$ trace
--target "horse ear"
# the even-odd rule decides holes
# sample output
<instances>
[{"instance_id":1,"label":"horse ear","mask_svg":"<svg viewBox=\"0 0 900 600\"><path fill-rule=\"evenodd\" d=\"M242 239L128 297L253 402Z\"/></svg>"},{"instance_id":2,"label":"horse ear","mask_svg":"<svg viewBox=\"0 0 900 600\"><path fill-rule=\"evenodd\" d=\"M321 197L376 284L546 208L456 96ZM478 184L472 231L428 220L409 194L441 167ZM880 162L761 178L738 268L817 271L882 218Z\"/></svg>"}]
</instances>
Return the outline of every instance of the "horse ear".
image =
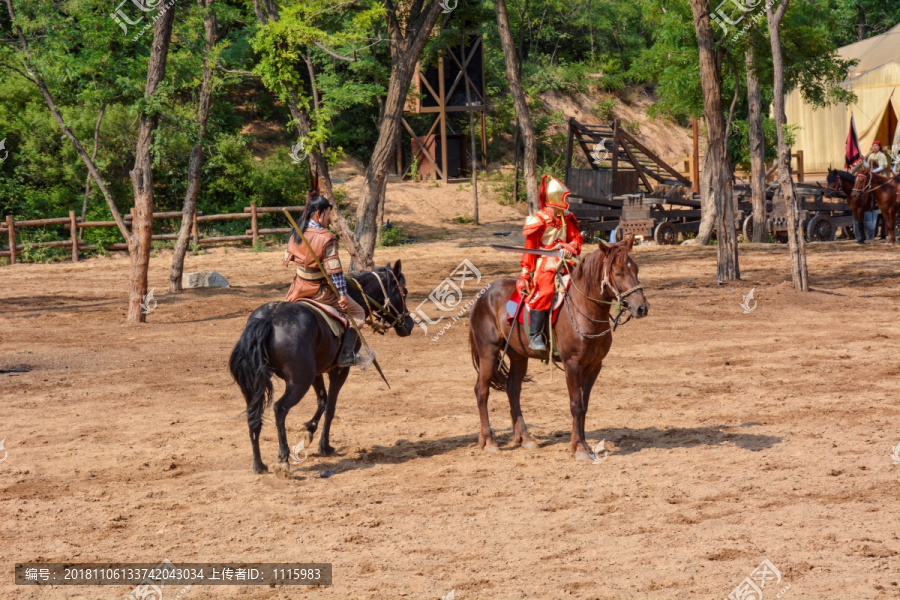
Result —
<instances>
[{"instance_id":1,"label":"horse ear","mask_svg":"<svg viewBox=\"0 0 900 600\"><path fill-rule=\"evenodd\" d=\"M402 265L401 263L401 259L398 259L394 264L392 270L393 268L394 273L399 277L401 274Z\"/></svg>"},{"instance_id":2,"label":"horse ear","mask_svg":"<svg viewBox=\"0 0 900 600\"><path fill-rule=\"evenodd\" d=\"M627 234L622 243L630 249L633 248L633 243L634 245L635 238L634 234Z\"/></svg>"},{"instance_id":3,"label":"horse ear","mask_svg":"<svg viewBox=\"0 0 900 600\"><path fill-rule=\"evenodd\" d=\"M598 248L605 251L609 249L609 245L605 242L604 242L602 238L598 238Z\"/></svg>"}]
</instances>

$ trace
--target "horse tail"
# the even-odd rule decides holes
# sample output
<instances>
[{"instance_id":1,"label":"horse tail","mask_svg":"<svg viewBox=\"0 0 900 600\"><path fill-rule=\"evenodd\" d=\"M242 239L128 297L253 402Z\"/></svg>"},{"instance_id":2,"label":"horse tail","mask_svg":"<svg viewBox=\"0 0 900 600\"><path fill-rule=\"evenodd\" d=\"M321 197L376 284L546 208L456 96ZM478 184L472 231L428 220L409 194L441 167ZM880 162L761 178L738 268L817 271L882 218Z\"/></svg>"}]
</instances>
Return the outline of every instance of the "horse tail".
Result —
<instances>
[{"instance_id":1,"label":"horse tail","mask_svg":"<svg viewBox=\"0 0 900 600\"><path fill-rule=\"evenodd\" d=\"M505 361L500 362L502 352L498 352L498 365L491 374L490 387L499 391L504 391L508 380L509 368ZM469 333L470 348L473 365L476 371L480 374L480 357L477 349L478 345L475 339L474 328L470 326Z\"/></svg>"},{"instance_id":2,"label":"horse tail","mask_svg":"<svg viewBox=\"0 0 900 600\"><path fill-rule=\"evenodd\" d=\"M230 357L229 364L230 371L235 381L239 385L247 403L248 424L251 430L257 430L261 425L264 412L271 404L273 399L272 368L269 362L267 348L273 329L271 317L267 316L262 318L250 318Z\"/></svg>"}]
</instances>

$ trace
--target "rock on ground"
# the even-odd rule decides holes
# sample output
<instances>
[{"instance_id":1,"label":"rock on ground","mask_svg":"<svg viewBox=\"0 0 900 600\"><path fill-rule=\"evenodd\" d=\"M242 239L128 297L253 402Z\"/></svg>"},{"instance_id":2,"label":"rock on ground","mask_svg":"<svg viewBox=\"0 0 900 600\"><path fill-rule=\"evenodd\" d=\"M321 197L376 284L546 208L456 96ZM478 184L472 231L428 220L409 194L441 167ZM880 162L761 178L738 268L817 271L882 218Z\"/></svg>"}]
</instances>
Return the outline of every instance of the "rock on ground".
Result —
<instances>
[{"instance_id":1,"label":"rock on ground","mask_svg":"<svg viewBox=\"0 0 900 600\"><path fill-rule=\"evenodd\" d=\"M199 288L222 287L230 287L228 282L222 275L215 271L203 271L192 273L183 273L182 280L182 284L183 288Z\"/></svg>"}]
</instances>

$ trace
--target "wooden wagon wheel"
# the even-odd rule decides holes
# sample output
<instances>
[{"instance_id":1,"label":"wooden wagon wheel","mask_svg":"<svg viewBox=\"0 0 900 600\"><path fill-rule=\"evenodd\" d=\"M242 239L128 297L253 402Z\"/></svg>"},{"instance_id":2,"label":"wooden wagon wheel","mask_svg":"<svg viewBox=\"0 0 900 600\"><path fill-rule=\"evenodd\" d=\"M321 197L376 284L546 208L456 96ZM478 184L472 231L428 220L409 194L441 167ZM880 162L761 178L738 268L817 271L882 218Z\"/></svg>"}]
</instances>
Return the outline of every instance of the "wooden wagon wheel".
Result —
<instances>
[{"instance_id":1,"label":"wooden wagon wheel","mask_svg":"<svg viewBox=\"0 0 900 600\"><path fill-rule=\"evenodd\" d=\"M752 242L753 236L753 219L752 214L744 219L742 226L742 231L745 242Z\"/></svg>"},{"instance_id":2,"label":"wooden wagon wheel","mask_svg":"<svg viewBox=\"0 0 900 600\"><path fill-rule=\"evenodd\" d=\"M658 245L673 245L677 244L678 238L678 231L674 224L670 222L661 222L656 226L654 233L654 239Z\"/></svg>"},{"instance_id":3,"label":"wooden wagon wheel","mask_svg":"<svg viewBox=\"0 0 900 600\"><path fill-rule=\"evenodd\" d=\"M589 222L580 222L579 227L580 233L583 239L583 242L589 244L594 242L594 230L592 226Z\"/></svg>"},{"instance_id":4,"label":"wooden wagon wheel","mask_svg":"<svg viewBox=\"0 0 900 600\"><path fill-rule=\"evenodd\" d=\"M831 220L827 215L820 213L815 215L808 221L806 229L807 241L811 242L818 241L834 241L836 230Z\"/></svg>"}]
</instances>

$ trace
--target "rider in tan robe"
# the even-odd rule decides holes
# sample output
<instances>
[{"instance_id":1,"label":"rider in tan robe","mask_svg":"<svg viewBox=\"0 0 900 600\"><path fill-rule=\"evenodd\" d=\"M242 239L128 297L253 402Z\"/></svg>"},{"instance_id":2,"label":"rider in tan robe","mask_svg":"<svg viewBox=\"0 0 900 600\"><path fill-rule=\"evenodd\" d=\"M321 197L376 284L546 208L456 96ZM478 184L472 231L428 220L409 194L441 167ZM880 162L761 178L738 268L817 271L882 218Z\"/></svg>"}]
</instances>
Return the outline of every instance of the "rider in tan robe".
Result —
<instances>
[{"instance_id":1,"label":"rider in tan robe","mask_svg":"<svg viewBox=\"0 0 900 600\"><path fill-rule=\"evenodd\" d=\"M293 261L296 265L296 275L286 296L285 301L295 301L306 298L333 307L350 314L360 327L365 321L365 310L347 294L347 284L338 253L338 238L327 229L333 208L326 198L317 196L309 200L299 225L313 252L306 245L294 231L291 236L283 258L286 267ZM348 328L344 336L337 365L344 367L356 364L355 347L358 335L352 328ZM335 295L325 277L329 277L340 295ZM325 274L320 270L316 258L325 268Z\"/></svg>"}]
</instances>

